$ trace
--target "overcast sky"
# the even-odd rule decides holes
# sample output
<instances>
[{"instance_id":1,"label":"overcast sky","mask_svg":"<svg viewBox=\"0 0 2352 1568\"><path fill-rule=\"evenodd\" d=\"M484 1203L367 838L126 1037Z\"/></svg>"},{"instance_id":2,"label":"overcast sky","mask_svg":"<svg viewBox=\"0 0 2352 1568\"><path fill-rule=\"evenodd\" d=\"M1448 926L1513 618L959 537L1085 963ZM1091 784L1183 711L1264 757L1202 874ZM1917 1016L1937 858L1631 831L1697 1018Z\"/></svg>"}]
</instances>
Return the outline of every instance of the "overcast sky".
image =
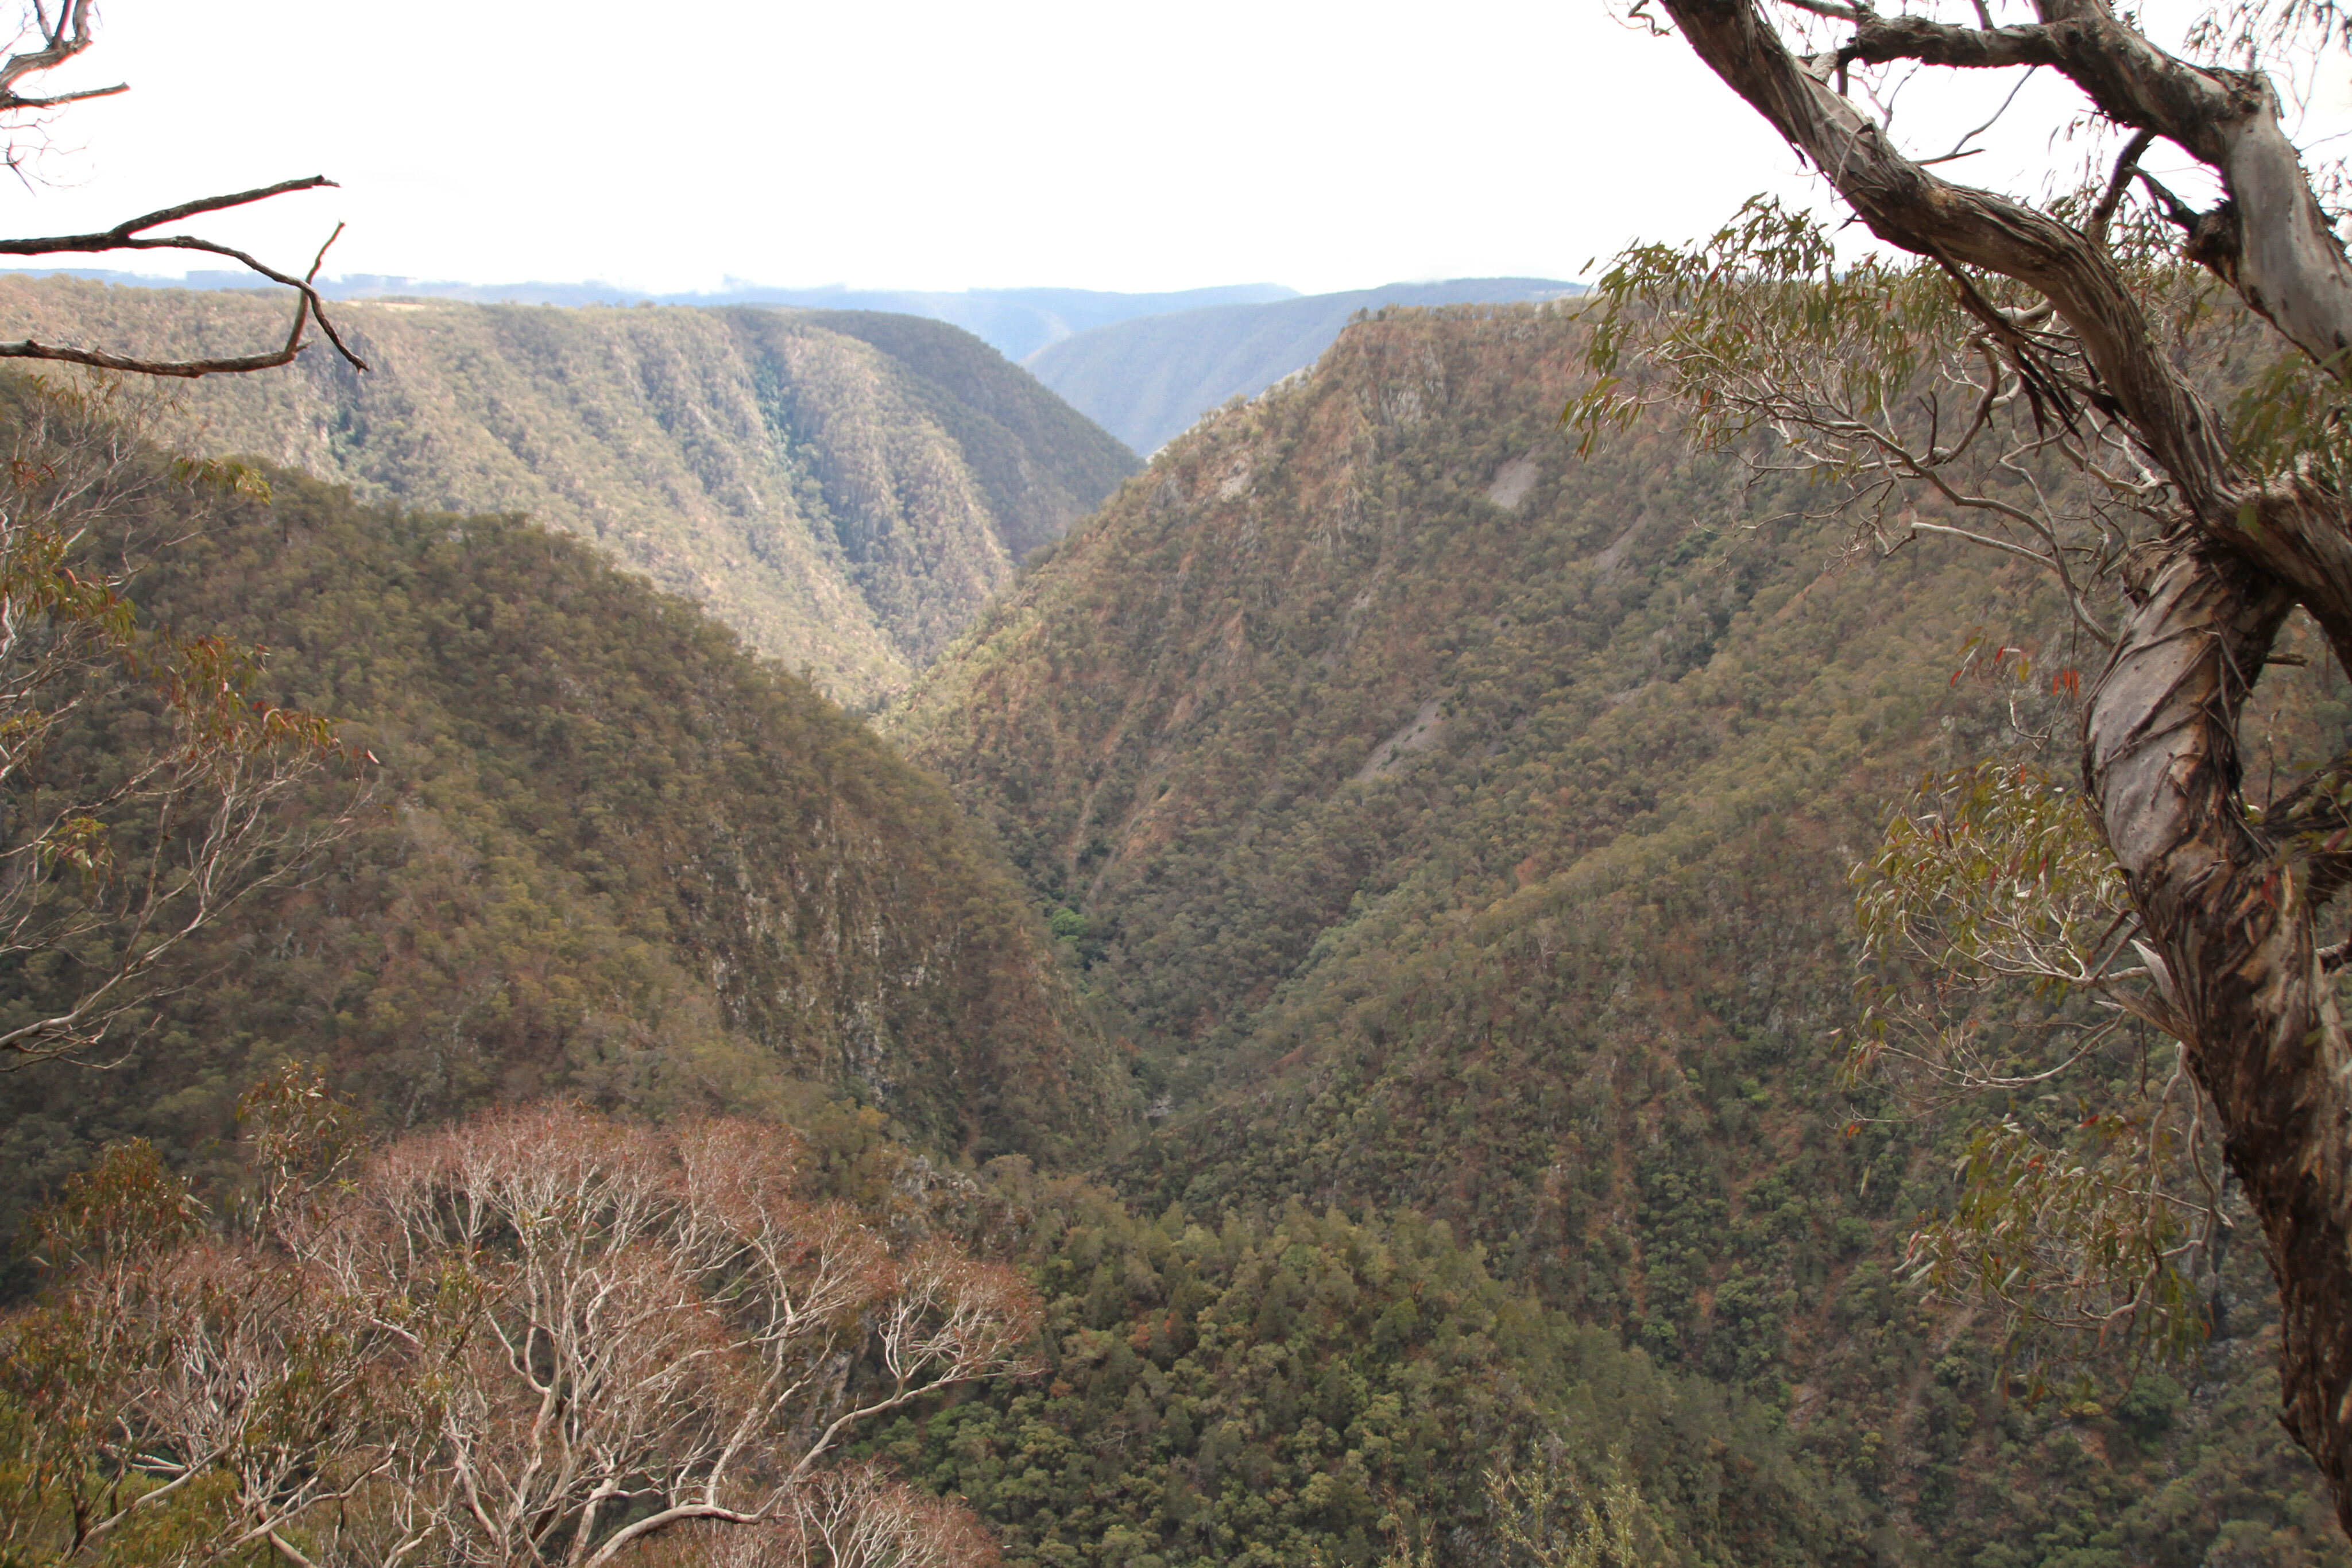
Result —
<instances>
[{"instance_id":1,"label":"overcast sky","mask_svg":"<svg viewBox=\"0 0 2352 1568\"><path fill-rule=\"evenodd\" d=\"M1029 284L1143 290L1270 280L1315 293L1415 278L1501 275L1570 277L1633 238L1685 239L1710 230L1754 191L1810 192L1793 157L1675 42L1627 31L1595 0L1462 0L1442 8L1196 0L1185 5L1003 0L999 5L713 3L678 7L486 0L440 12L303 0L247 0L236 6L105 0L99 45L52 88L129 80L133 91L60 116L40 187L0 192L2 234L92 229L173 201L323 172L344 188L278 200L267 213L213 220L205 232L297 269L337 220L349 225L326 269L488 282L598 278L661 292L715 287L728 276L769 284L949 288ZM1944 94L1907 89L1897 127L1915 152L1989 115L2012 82L1978 78ZM2068 91L2045 73L2019 100L2009 143L1953 171L2001 179L2042 157ZM168 256L92 263L176 273Z\"/></svg>"}]
</instances>

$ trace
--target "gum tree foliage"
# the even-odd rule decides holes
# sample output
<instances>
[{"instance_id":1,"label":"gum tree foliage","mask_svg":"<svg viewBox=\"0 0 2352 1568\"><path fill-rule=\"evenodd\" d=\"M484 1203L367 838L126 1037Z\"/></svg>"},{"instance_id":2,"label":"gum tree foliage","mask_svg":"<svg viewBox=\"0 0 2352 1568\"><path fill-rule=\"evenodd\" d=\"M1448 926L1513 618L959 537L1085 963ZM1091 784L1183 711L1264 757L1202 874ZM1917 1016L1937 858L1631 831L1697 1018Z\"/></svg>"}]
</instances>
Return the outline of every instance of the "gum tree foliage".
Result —
<instances>
[{"instance_id":1,"label":"gum tree foliage","mask_svg":"<svg viewBox=\"0 0 2352 1568\"><path fill-rule=\"evenodd\" d=\"M894 1244L845 1205L804 1197L806 1151L789 1130L740 1120L699 1121L658 1132L557 1106L512 1110L370 1149L355 1116L311 1071L290 1066L247 1096L249 1176L233 1211L212 1214L144 1143L122 1145L68 1186L36 1229L35 1247L55 1279L44 1301L0 1323L0 1551L10 1562L207 1563L268 1554L295 1564L607 1564L665 1535L664 1561L733 1565L971 1561L980 1537L966 1512L914 1493L874 1469L832 1462L860 1425L946 1387L1019 1371L1036 1311L1018 1276L936 1239Z\"/></svg>"},{"instance_id":2,"label":"gum tree foliage","mask_svg":"<svg viewBox=\"0 0 2352 1568\"><path fill-rule=\"evenodd\" d=\"M2308 168L2287 131L2298 89L2352 20L2328 0L2234 0L2169 52L2104 0L2042 0L1999 14L1983 0L1890 16L1846 0L1660 0L1632 14L1682 38L1820 172L1856 220L1902 256L1839 267L1822 225L1760 198L1702 246L1626 251L1602 284L1590 361L1599 377L1565 413L1589 437L1660 399L1685 409L1695 438L1813 480L1822 507L1853 518L1856 547L1890 549L1940 534L2030 560L2052 574L2084 654L2081 677L2060 671L2055 695L2079 698L2080 781L1992 768L1928 785L1863 874L1865 935L1883 976L1916 985L1876 1009L1861 1053L1942 1092L2004 1097L1971 1150L1960 1211L1918 1240L1928 1274L1977 1280L2032 1316L2193 1339L2195 1240L2214 1207L2212 1145L2256 1218L2282 1297L2284 1420L2315 1458L2352 1524L2352 1064L2323 919L2352 869L2352 753L2316 767L2258 810L2247 803L2240 716L2302 616L2340 664L2352 650L2352 534L2340 409L2352 369L2352 272L2328 208L2338 173ZM1885 108L1903 72L2057 72L2083 100L2049 145L2084 150L2079 172L2053 165L2048 193L2032 200L1945 177L1969 141L1906 150L1907 127ZM2142 167L2159 141L2200 164L2216 196L2200 210Z\"/></svg>"},{"instance_id":3,"label":"gum tree foliage","mask_svg":"<svg viewBox=\"0 0 2352 1568\"><path fill-rule=\"evenodd\" d=\"M0 1072L63 1056L89 1060L120 1043L119 1025L157 998L171 956L256 887L299 874L318 847L350 825L349 810L299 827L289 810L340 750L326 720L252 699L261 651L215 637L162 637L142 631L126 593L135 548L153 549L159 492L171 484L267 489L235 465L161 462L141 440L155 406L101 381L90 391L15 397L14 441L0 484ZM338 337L313 284L327 246L298 279L238 249L163 226L331 182L315 177L171 205L95 234L0 239L0 256L164 250L222 256L298 292L296 315L282 346L255 354L162 361L30 340L0 343L0 359L61 361L105 372L184 379L284 367L301 352L313 319L353 367L367 368ZM94 0L30 0L0 65L0 162L22 180L34 178L54 115L68 106L128 91L128 84L45 93L32 87L93 47ZM65 775L45 765L44 745L75 712L127 683L141 688L156 719L150 746L102 774Z\"/></svg>"},{"instance_id":4,"label":"gum tree foliage","mask_svg":"<svg viewBox=\"0 0 2352 1568\"><path fill-rule=\"evenodd\" d=\"M1507 1561L1531 1568L1656 1568L1677 1556L1622 1459L1613 1454L1597 1476L1583 1475L1556 1443L1540 1444L1529 1462L1516 1465L1506 1459L1487 1471L1485 1479L1497 1542Z\"/></svg>"},{"instance_id":5,"label":"gum tree foliage","mask_svg":"<svg viewBox=\"0 0 2352 1568\"><path fill-rule=\"evenodd\" d=\"M0 476L0 1072L60 1058L103 1062L125 1050L147 1008L189 981L181 950L256 890L301 878L355 821L364 789L361 759L338 741L328 720L254 695L264 651L215 636L171 634L143 627L126 594L138 562L201 524L205 491L267 488L238 466L165 459L142 442L140 428L152 406L119 385L83 392L13 389L0 420L7 456ZM119 703L126 746L98 762L50 744L94 707Z\"/></svg>"}]
</instances>

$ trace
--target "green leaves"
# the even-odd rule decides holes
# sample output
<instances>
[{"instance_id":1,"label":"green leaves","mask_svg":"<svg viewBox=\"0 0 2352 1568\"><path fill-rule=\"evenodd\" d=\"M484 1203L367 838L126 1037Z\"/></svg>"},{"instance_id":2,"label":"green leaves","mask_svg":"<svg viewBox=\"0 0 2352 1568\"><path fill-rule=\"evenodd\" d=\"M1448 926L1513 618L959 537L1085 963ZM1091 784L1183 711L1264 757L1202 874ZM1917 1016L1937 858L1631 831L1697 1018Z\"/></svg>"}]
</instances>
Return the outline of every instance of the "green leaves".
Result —
<instances>
[{"instance_id":1,"label":"green leaves","mask_svg":"<svg viewBox=\"0 0 2352 1568\"><path fill-rule=\"evenodd\" d=\"M1811 215L1758 195L1708 241L1688 247L1639 245L1616 256L1583 313L1592 330L1583 360L1595 379L1563 408L1559 423L1578 435L1582 455L1605 430L1625 428L1642 409L1661 402L1678 403L1688 416L1687 435L1701 447L1723 446L1773 423L1767 389L1820 386L1861 420L1883 419L1911 391L1923 367L1966 327L1948 278L1932 265L1869 259L1840 268L1831 236Z\"/></svg>"},{"instance_id":2,"label":"green leaves","mask_svg":"<svg viewBox=\"0 0 2352 1568\"><path fill-rule=\"evenodd\" d=\"M2273 356L2238 388L2226 411L2231 449L2240 467L2257 484L2293 478L2340 496L2352 486L2352 429L2347 429L2347 415L2352 394L2341 377L2349 350L2339 351L2327 364L2314 364L2305 355L2291 350ZM2239 526L2250 533L2258 530L2256 502L2249 498L2240 508Z\"/></svg>"},{"instance_id":3,"label":"green leaves","mask_svg":"<svg viewBox=\"0 0 2352 1568\"><path fill-rule=\"evenodd\" d=\"M1855 867L1856 917L1869 965L1917 963L1949 985L1966 986L2015 978L2045 992L2052 987L2110 983L2116 977L2116 924L2128 904L2123 880L2080 794L2032 763L1990 761L1924 779L1911 799L1891 814L1878 852Z\"/></svg>"},{"instance_id":4,"label":"green leaves","mask_svg":"<svg viewBox=\"0 0 2352 1568\"><path fill-rule=\"evenodd\" d=\"M1969 1293L2005 1307L2020 1325L2084 1333L2103 1351L2150 1353L2175 1361L2200 1350L2211 1326L2200 1281L2200 1257L2216 1220L2210 1182L2193 1198L2168 1190L2184 1174L2202 1176L2200 1127L2177 1103L2193 1091L2170 1082L2156 1099L2101 1109L2052 1094L1972 1129L1955 1173L1958 1196L1949 1212L1923 1221L1910 1239L1906 1260L1915 1282L1940 1291ZM2047 1375L2039 1364L2030 1368L2035 1388L2046 1385ZM2033 1348L2053 1348L2045 1333Z\"/></svg>"},{"instance_id":5,"label":"green leaves","mask_svg":"<svg viewBox=\"0 0 2352 1568\"><path fill-rule=\"evenodd\" d=\"M1529 1464L1515 1465L1507 1458L1486 1474L1496 1538L1515 1568L1652 1568L1681 1557L1620 1455L1612 1450L1601 1464L1578 1464L1553 1444L1544 1444Z\"/></svg>"},{"instance_id":6,"label":"green leaves","mask_svg":"<svg viewBox=\"0 0 2352 1568\"><path fill-rule=\"evenodd\" d=\"M1011 1564L1270 1562L1422 1568L1464 1560L1464 1544L1517 1568L1637 1568L1685 1560L1842 1562L1856 1540L1824 1494L1827 1479L1795 1456L1758 1401L1731 1400L1625 1351L1612 1335L1539 1307L1490 1276L1480 1250L1410 1211L1357 1218L1293 1204L1276 1218L1227 1213L1214 1228L1175 1206L1154 1220L1078 1182L1047 1186L1024 1218L1027 1264L1046 1302L1043 1380L934 1410L882 1435L877 1456L968 1500L999 1530Z\"/></svg>"},{"instance_id":7,"label":"green leaves","mask_svg":"<svg viewBox=\"0 0 2352 1568\"><path fill-rule=\"evenodd\" d=\"M1890 1083L1914 1111L1959 1110L1965 1119L1949 1207L1918 1217L1906 1255L1912 1281L1934 1292L1970 1296L2000 1308L2038 1388L2042 1366L2117 1348L2176 1357L2195 1350L2209 1329L2199 1282L2221 1203L2196 1087L2177 1062L2158 1064L2149 1030L2169 1020L2155 956L2137 941L2121 875L2078 794L2032 765L1990 760L1927 780L1890 817L1880 850L1853 872L1864 953L1864 1020L1847 1066L1851 1078Z\"/></svg>"}]
</instances>

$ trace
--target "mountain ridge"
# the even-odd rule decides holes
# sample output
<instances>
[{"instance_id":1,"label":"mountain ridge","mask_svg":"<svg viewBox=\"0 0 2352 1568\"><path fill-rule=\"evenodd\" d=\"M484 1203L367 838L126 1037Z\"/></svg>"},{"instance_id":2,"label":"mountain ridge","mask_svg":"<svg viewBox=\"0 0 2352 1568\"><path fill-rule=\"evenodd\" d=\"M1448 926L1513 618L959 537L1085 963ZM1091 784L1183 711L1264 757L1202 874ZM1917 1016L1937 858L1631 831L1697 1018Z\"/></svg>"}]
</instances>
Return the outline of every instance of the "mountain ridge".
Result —
<instances>
[{"instance_id":1,"label":"mountain ridge","mask_svg":"<svg viewBox=\"0 0 2352 1568\"><path fill-rule=\"evenodd\" d=\"M2034 575L1984 553L1916 547L1882 560L1804 509L1801 493L1691 451L1664 420L1643 422L1580 459L1554 423L1580 362L1573 308L1556 305L1391 310L1351 325L1309 374L1205 416L1049 552L882 719L1001 838L1132 1056L1153 1130L1103 1173L1136 1211L1254 1212L1402 1204L1481 1244L1501 1280L1654 1360L1764 1400L1802 1451L1869 1498L1885 1561L1996 1564L2202 1561L2225 1540L2257 1562L2341 1561L2315 1475L2263 1415L2276 1395L2269 1282L2250 1249L2225 1260L2226 1312L2201 1366L2117 1377L2106 1399L2028 1408L1999 1340L1966 1309L1920 1299L1897 1276L1906 1227L1947 1200L1958 1135L1841 1081L1854 977L1850 868L1876 839L1879 812L1926 773L2018 746L2061 716L2060 698L1955 677L1969 636L1985 630L2064 667L2067 618ZM2284 694L2272 755L2326 755L2352 720L2346 691L2314 681ZM2204 1477L2194 1510L2164 1489L2188 1472ZM2129 1427L2150 1399L2170 1411L2155 1428Z\"/></svg>"},{"instance_id":2,"label":"mountain ridge","mask_svg":"<svg viewBox=\"0 0 2352 1568\"><path fill-rule=\"evenodd\" d=\"M1249 397L1316 362L1352 316L1382 308L1512 303L1572 297L1583 286L1557 280L1524 278L1472 278L1400 284L1264 303L1226 304L1108 324L1046 345L1023 361L1041 381L1140 455L1154 452L1207 412L1235 397Z\"/></svg>"},{"instance_id":3,"label":"mountain ridge","mask_svg":"<svg viewBox=\"0 0 2352 1568\"><path fill-rule=\"evenodd\" d=\"M1015 361L1071 333L1136 316L1227 303L1257 303L1298 297L1297 290L1276 284L1247 284L1139 293L1050 287L932 290L853 287L845 284L804 287L773 287L730 277L719 289L664 293L592 280L575 283L532 281L488 285L371 274L352 274L320 282L320 292L332 300L446 300L480 304L551 305L565 307L657 305L701 308L762 306L907 314L941 321L971 333ZM96 267L0 268L0 276L66 276L127 287L274 292L246 271L194 270L177 279Z\"/></svg>"},{"instance_id":4,"label":"mountain ridge","mask_svg":"<svg viewBox=\"0 0 2352 1568\"><path fill-rule=\"evenodd\" d=\"M198 381L166 404L161 434L206 455L238 452L355 486L363 497L436 509L521 511L599 544L630 568L707 604L767 656L809 670L850 702L869 702L898 686L1013 573L1020 554L1065 529L1134 466L1132 458L1027 375L954 328L924 320L835 315L833 330L800 314L749 308L578 310L434 302L345 305L341 327L374 368L362 375L315 349L287 371ZM281 302L251 293L152 293L63 278L0 278L0 316L14 329L172 358L282 334Z\"/></svg>"},{"instance_id":5,"label":"mountain ridge","mask_svg":"<svg viewBox=\"0 0 2352 1568\"><path fill-rule=\"evenodd\" d=\"M255 696L334 716L341 740L367 761L375 805L309 874L235 910L179 962L184 974L125 1030L118 1062L0 1077L0 1227L100 1145L135 1134L217 1176L242 1088L286 1061L324 1062L380 1127L433 1124L494 1103L553 1094L648 1116L729 1111L803 1114L835 1100L868 1107L902 1138L944 1157L1081 1159L1125 1124L1129 1091L1008 871L939 788L802 679L748 656L737 636L692 605L613 569L587 544L521 519L371 507L305 476L273 471L269 499L242 498L204 517L131 580L142 625L268 645ZM103 773L142 730L137 688L100 685L49 743L43 777ZM37 1005L45 973L18 965L5 975L7 1006Z\"/></svg>"}]
</instances>

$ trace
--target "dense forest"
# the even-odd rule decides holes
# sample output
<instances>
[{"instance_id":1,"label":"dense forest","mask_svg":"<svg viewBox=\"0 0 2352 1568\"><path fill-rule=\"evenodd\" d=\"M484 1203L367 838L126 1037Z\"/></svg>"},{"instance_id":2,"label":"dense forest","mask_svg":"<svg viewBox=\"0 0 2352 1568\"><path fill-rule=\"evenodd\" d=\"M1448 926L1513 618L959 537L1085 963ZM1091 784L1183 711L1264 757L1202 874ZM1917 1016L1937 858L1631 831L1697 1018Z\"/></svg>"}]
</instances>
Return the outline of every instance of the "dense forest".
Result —
<instances>
[{"instance_id":1,"label":"dense forest","mask_svg":"<svg viewBox=\"0 0 2352 1568\"><path fill-rule=\"evenodd\" d=\"M8 1214L112 1140L136 1135L194 1156L226 1134L236 1095L280 1060L324 1061L391 1125L425 1124L491 1102L555 1092L650 1114L696 1108L783 1110L801 1083L875 1105L925 1145L978 1158L1010 1151L1069 1159L1119 1128L1128 1092L1049 957L1046 936L991 849L962 826L943 793L801 679L751 659L731 632L533 522L373 507L301 476L277 472L268 499L231 498L131 581L140 614L157 627L193 626L265 644L264 694L337 718L345 740L371 756L360 827L303 883L239 909L182 961L188 985L122 1027L120 1058L0 1076ZM139 692L107 687L48 742L42 769L56 789L141 734ZM40 977L17 970L11 1008L39 1005Z\"/></svg>"},{"instance_id":2,"label":"dense forest","mask_svg":"<svg viewBox=\"0 0 2352 1568\"><path fill-rule=\"evenodd\" d=\"M986 513L995 566L948 591L936 533L904 573L846 574L879 653L854 697L920 678L869 726L803 678L755 612L581 522L605 474L663 449L606 409L513 417L579 444L564 461L365 470L445 442L336 444L293 376L166 411L163 431L280 462L190 487L122 541L141 625L262 645L255 697L333 717L366 795L354 830L205 935L103 1066L50 1062L0 1077L8 1228L61 1237L103 1173L151 1148L197 1231L290 1279L317 1256L314 1230L256 1219L272 1147L236 1120L240 1096L317 1064L377 1162L315 1188L320 1205L390 1205L399 1170L554 1100L569 1135L669 1171L721 1126L791 1127L773 1179L793 1205L842 1205L893 1286L942 1246L1019 1272L1017 1354L859 1427L841 1449L964 1511L1013 1565L1573 1562L1579 1500L1601 1500L1648 1561L1676 1563L2282 1564L2348 1561L2306 1459L2277 1427L2270 1282L2251 1244L2224 1250L2211 1340L2187 1362L2099 1361L2083 1384L2032 1390L1993 1322L1903 1277L1906 1233L1948 1197L1954 1135L1840 1076L1855 1013L1852 868L1921 774L1989 756L2033 758L2083 651L2034 578L1988 556L1916 545L1882 559L1654 422L1582 458L1556 427L1582 329L1558 306L1394 310L1353 324L1312 372L1210 414L1065 535L1077 418L968 339L888 317L377 306L352 318L401 373L371 397L452 410L464 376L543 399L513 344L635 366L699 335L795 380L898 399L875 443L934 431L969 497L1065 498ZM140 683L107 675L45 745L45 779L104 775L152 734ZM36 1554L72 1522L43 1470L40 1386L0 1385L0 1477ZM2319 661L2284 678L2249 749L2284 769L2352 727L2352 696ZM12 1323L55 1323L83 1289L47 1243L11 1264ZM854 439L803 476L851 559ZM824 1342L840 1401L889 1381L865 1338ZM71 977L20 964L5 998L21 1013ZM173 1520L189 1540L222 1495L194 1491ZM689 1183L655 1239L695 1236ZM631 479L609 505L660 510L658 486Z\"/></svg>"},{"instance_id":3,"label":"dense forest","mask_svg":"<svg viewBox=\"0 0 2352 1568\"><path fill-rule=\"evenodd\" d=\"M886 721L1007 844L1094 998L1134 1046L1154 1134L1109 1167L1116 1186L1144 1211L1408 1204L1486 1246L1501 1277L1671 1365L1761 1396L1837 1474L1869 1476L1892 1529L1943 1561L2045 1562L2090 1547L2034 1481L2070 1444L2105 1456L2084 1484L2132 1496L2135 1450L2009 1398L1995 1341L1895 1287L1890 1271L1912 1220L1943 1204L1953 1147L1840 1082L1855 984L1850 868L1874 844L1882 814L1927 770L2031 748L2062 700L1969 652L2009 644L2055 672L2087 658L2031 574L1980 553L1920 543L1882 560L1652 423L1582 459L1552 424L1577 361L1570 312L1526 307L1386 314L1351 328L1311 377L1205 419L1029 573ZM2260 1264L2245 1258L2247 1304L2173 1395L2237 1465L2301 1464L2249 1405L2222 1418L2214 1401L2267 1375ZM2256 757L2324 756L2352 718L2341 684L2279 685ZM2291 1560L2326 1536L2312 1502L2255 1503L2258 1488L2189 1525L2175 1554L2249 1508ZM2131 1397L2110 1386L2078 1416Z\"/></svg>"}]
</instances>

